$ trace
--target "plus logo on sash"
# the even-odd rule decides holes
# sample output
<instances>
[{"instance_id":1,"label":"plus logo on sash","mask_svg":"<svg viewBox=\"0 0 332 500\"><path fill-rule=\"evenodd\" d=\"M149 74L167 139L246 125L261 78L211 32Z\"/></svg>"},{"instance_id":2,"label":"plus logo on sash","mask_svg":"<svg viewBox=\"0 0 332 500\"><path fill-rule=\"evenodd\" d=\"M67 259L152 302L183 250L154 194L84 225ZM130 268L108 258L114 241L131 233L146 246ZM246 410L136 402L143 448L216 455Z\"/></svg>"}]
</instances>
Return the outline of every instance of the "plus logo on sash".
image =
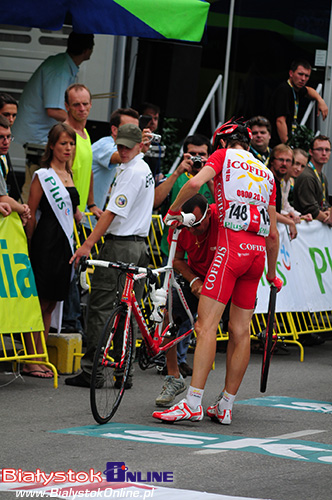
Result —
<instances>
[{"instance_id":1,"label":"plus logo on sash","mask_svg":"<svg viewBox=\"0 0 332 500\"><path fill-rule=\"evenodd\" d=\"M48 201L63 230L67 237L72 250L73 248L73 209L71 199L68 191L62 183L56 172L51 168L42 168L38 170L33 174L38 176L41 186Z\"/></svg>"},{"instance_id":2,"label":"plus logo on sash","mask_svg":"<svg viewBox=\"0 0 332 500\"><path fill-rule=\"evenodd\" d=\"M45 179L45 182L50 182L54 187L49 190L51 192L54 199L57 204L57 206L61 211L65 206L66 208L66 204L61 195L57 200L57 196L59 196L60 187L57 183L54 177L49 177ZM70 211L67 207L66 214L66 215L70 215Z\"/></svg>"}]
</instances>

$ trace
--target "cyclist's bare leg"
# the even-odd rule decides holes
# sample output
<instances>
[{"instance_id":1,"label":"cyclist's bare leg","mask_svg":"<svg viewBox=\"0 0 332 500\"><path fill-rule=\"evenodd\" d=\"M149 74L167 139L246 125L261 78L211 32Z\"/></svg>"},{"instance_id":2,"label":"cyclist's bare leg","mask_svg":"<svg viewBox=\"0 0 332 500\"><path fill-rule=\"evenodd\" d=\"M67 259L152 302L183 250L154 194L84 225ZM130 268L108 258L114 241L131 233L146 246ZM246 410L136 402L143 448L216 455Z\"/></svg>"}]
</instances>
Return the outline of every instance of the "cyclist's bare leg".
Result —
<instances>
[{"instance_id":1,"label":"cyclist's bare leg","mask_svg":"<svg viewBox=\"0 0 332 500\"><path fill-rule=\"evenodd\" d=\"M248 310L237 307L232 302L230 311L229 328L229 339L227 349L227 353L225 386L224 388L229 394L236 395L241 383L249 362L250 356L250 323L253 313L253 309Z\"/></svg>"},{"instance_id":2,"label":"cyclist's bare leg","mask_svg":"<svg viewBox=\"0 0 332 500\"><path fill-rule=\"evenodd\" d=\"M208 297L201 295L198 307L198 318L195 327L197 339L194 357L193 373L190 385L195 388L204 389L205 384L215 358L216 348L216 334L219 322L226 305Z\"/></svg>"}]
</instances>

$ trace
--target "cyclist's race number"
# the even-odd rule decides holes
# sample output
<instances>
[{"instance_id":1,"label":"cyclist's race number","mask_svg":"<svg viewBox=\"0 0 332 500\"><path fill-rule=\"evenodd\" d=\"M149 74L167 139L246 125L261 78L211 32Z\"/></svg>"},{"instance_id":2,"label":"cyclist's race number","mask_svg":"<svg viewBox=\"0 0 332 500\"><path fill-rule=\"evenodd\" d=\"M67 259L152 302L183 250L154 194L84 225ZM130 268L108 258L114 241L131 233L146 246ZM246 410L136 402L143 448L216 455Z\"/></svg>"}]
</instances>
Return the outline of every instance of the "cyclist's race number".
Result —
<instances>
[{"instance_id":1,"label":"cyclist's race number","mask_svg":"<svg viewBox=\"0 0 332 500\"><path fill-rule=\"evenodd\" d=\"M240 218L244 221L248 220L247 207L248 209L247 205L239 205L233 204L231 207L231 209L229 215L230 218L236 218L238 221Z\"/></svg>"},{"instance_id":2,"label":"cyclist's race number","mask_svg":"<svg viewBox=\"0 0 332 500\"><path fill-rule=\"evenodd\" d=\"M252 213L250 204L244 204L232 203L226 211L224 223L225 226L234 230L239 230L243 229L246 230L249 226L251 221ZM259 230L256 234L268 234L269 230L270 223L270 219L267 211L265 207L263 206L252 205L252 209L256 208L260 214L260 219ZM248 198L252 198L256 194L247 191L243 191L239 190L242 196L248 196Z\"/></svg>"}]
</instances>

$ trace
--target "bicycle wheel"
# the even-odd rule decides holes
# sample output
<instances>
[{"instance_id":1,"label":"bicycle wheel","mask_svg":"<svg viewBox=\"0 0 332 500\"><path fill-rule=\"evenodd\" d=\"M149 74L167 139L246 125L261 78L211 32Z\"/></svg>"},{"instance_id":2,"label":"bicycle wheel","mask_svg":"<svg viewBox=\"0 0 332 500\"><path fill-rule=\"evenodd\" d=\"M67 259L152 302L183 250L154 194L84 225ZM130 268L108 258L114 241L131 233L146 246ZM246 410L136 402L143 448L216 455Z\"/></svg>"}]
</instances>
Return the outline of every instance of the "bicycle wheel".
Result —
<instances>
[{"instance_id":1,"label":"bicycle wheel","mask_svg":"<svg viewBox=\"0 0 332 500\"><path fill-rule=\"evenodd\" d=\"M99 340L95 355L91 379L90 394L90 401L92 413L95 420L100 424L105 424L113 417L119 406L124 393L126 383L130 369L133 344L133 338L132 323L130 322L127 341L123 352L124 358L121 367L118 367L122 352L115 354L114 340L115 336L122 341L123 336L124 324L126 314L121 306L117 306L112 312L104 328L103 333Z\"/></svg>"},{"instance_id":2,"label":"bicycle wheel","mask_svg":"<svg viewBox=\"0 0 332 500\"><path fill-rule=\"evenodd\" d=\"M271 285L270 293L268 313L266 331L264 346L262 363L260 391L265 393L266 389L269 370L273 349L272 347L273 341L274 317L275 313L276 300L277 288Z\"/></svg>"}]
</instances>

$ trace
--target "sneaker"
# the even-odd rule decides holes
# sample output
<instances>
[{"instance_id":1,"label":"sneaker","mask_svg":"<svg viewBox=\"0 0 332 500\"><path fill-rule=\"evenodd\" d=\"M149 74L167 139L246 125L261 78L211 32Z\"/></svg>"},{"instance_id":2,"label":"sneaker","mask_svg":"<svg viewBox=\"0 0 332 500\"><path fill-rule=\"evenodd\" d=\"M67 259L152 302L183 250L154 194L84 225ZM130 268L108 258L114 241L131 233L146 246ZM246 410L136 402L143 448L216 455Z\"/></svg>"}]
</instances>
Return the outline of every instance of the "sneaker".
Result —
<instances>
[{"instance_id":1,"label":"sneaker","mask_svg":"<svg viewBox=\"0 0 332 500\"><path fill-rule=\"evenodd\" d=\"M154 418L159 419L163 421L170 422L175 422L183 420L198 421L202 420L204 416L203 408L200 404L196 410L192 410L188 405L186 399L184 399L169 409L162 412L155 411L152 415Z\"/></svg>"},{"instance_id":2,"label":"sneaker","mask_svg":"<svg viewBox=\"0 0 332 500\"><path fill-rule=\"evenodd\" d=\"M181 393L186 390L186 385L181 375L179 379L178 379L168 374L165 378L163 386L160 394L156 399L155 404L158 406L169 406L174 400L177 395Z\"/></svg>"},{"instance_id":3,"label":"sneaker","mask_svg":"<svg viewBox=\"0 0 332 500\"><path fill-rule=\"evenodd\" d=\"M221 424L227 425L231 424L232 420L232 410L228 409L229 410L219 410L219 401L215 404L208 407L206 413L210 418L214 420L218 420Z\"/></svg>"}]
</instances>

